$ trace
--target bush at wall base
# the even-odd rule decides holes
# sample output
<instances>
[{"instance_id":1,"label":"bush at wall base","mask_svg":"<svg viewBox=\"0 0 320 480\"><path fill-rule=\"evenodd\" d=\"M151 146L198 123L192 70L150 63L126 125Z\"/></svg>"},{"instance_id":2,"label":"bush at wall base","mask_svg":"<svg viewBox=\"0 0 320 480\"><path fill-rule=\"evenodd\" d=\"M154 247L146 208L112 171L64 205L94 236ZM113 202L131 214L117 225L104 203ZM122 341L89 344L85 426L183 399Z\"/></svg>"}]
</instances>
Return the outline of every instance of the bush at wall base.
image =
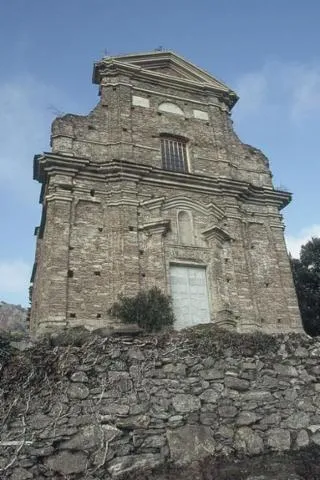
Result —
<instances>
[{"instance_id":1,"label":"bush at wall base","mask_svg":"<svg viewBox=\"0 0 320 480\"><path fill-rule=\"evenodd\" d=\"M172 326L175 319L172 307L172 303L170 297L166 295L157 287L154 287L148 290L142 290L134 297L130 297L122 295L119 297L119 301L113 304L108 313L112 316L120 319L125 323L135 323L146 331L149 332L155 332Z\"/></svg>"}]
</instances>

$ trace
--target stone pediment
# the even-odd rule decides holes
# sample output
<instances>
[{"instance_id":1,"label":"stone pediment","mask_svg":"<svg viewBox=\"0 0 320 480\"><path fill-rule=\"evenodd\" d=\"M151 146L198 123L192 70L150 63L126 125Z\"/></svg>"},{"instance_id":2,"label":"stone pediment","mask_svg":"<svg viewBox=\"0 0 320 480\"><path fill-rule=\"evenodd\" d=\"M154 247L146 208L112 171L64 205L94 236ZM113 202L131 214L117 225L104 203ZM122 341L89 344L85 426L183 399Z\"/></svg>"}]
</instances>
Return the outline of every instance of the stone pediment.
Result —
<instances>
[{"instance_id":1,"label":"stone pediment","mask_svg":"<svg viewBox=\"0 0 320 480\"><path fill-rule=\"evenodd\" d=\"M171 80L182 81L209 88L226 95L232 100L232 104L236 103L238 97L228 86L210 74L175 53L168 51L163 51L159 52L155 51L146 53L129 55L122 55L111 57L104 57L101 61L96 63L94 67L93 79L94 83L100 83L102 76L108 72L118 67L129 67L134 68L142 74L154 74L160 78Z\"/></svg>"},{"instance_id":2,"label":"stone pediment","mask_svg":"<svg viewBox=\"0 0 320 480\"><path fill-rule=\"evenodd\" d=\"M226 231L215 225L211 225L207 230L201 232L204 237L208 240L216 239L217 240L222 243L224 242L228 242L232 240L230 236Z\"/></svg>"},{"instance_id":3,"label":"stone pediment","mask_svg":"<svg viewBox=\"0 0 320 480\"><path fill-rule=\"evenodd\" d=\"M186 78L185 74L172 66L168 65L162 65L164 66L159 65L155 65L155 66L148 69L146 70L150 70L162 74L174 77L182 78Z\"/></svg>"},{"instance_id":4,"label":"stone pediment","mask_svg":"<svg viewBox=\"0 0 320 480\"><path fill-rule=\"evenodd\" d=\"M197 201L191 199L183 195L179 195L168 199L164 201L162 206L163 210L168 210L172 208L185 209L194 210L204 215L212 215L220 220L224 217L224 213L221 209L211 202L211 203L207 204Z\"/></svg>"},{"instance_id":5,"label":"stone pediment","mask_svg":"<svg viewBox=\"0 0 320 480\"><path fill-rule=\"evenodd\" d=\"M160 197L142 202L141 201L141 205L147 208L151 211L157 211L158 213L175 208L173 209L181 209L192 210L197 211L202 214L208 216L212 215L219 221L223 219L225 215L222 209L217 206L213 203L206 204L199 201L193 200L183 195L179 195L170 198Z\"/></svg>"},{"instance_id":6,"label":"stone pediment","mask_svg":"<svg viewBox=\"0 0 320 480\"><path fill-rule=\"evenodd\" d=\"M147 234L147 235L158 234L165 235L170 229L170 221L171 220L158 218L159 219L154 219L154 220L142 225L139 227L139 231L141 231Z\"/></svg>"}]
</instances>

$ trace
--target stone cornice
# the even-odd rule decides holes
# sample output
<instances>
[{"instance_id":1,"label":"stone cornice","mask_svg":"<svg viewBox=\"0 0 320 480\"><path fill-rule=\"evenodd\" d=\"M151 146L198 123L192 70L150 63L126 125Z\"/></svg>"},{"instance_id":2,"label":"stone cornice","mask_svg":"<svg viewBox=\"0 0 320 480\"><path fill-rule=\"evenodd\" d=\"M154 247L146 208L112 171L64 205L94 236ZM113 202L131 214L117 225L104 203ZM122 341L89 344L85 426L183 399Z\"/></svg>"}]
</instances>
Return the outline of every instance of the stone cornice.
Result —
<instances>
[{"instance_id":1,"label":"stone cornice","mask_svg":"<svg viewBox=\"0 0 320 480\"><path fill-rule=\"evenodd\" d=\"M150 166L115 159L105 163L95 163L85 158L73 157L52 153L46 153L35 157L34 168L34 178L43 183L48 175L55 173L74 176L80 175L84 178L112 182L123 180L127 180L154 185L172 187L215 195L230 195L245 202L259 204L273 204L280 209L286 206L291 200L291 193L266 187L258 187L247 182L229 178L215 177L185 173L173 172Z\"/></svg>"}]
</instances>

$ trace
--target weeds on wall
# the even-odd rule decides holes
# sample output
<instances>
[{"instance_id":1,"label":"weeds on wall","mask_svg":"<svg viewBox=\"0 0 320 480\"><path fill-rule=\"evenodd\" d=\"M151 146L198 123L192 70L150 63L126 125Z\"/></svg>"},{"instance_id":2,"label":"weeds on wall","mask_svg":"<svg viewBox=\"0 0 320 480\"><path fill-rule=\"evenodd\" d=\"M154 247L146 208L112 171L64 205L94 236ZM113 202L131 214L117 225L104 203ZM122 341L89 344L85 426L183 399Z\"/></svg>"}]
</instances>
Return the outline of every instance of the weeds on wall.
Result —
<instances>
[{"instance_id":1,"label":"weeds on wall","mask_svg":"<svg viewBox=\"0 0 320 480\"><path fill-rule=\"evenodd\" d=\"M10 345L10 335L7 334L3 332L0 332L0 372L9 361L11 357L13 349Z\"/></svg>"},{"instance_id":2,"label":"weeds on wall","mask_svg":"<svg viewBox=\"0 0 320 480\"><path fill-rule=\"evenodd\" d=\"M274 354L278 351L280 344L279 340L284 338L280 335L276 336L260 332L241 334L237 332L218 328L213 324L203 324L181 332L188 341L194 353L201 355L211 355L217 357L221 357L228 349L233 356L253 356L259 354Z\"/></svg>"},{"instance_id":3,"label":"weeds on wall","mask_svg":"<svg viewBox=\"0 0 320 480\"><path fill-rule=\"evenodd\" d=\"M141 291L134 297L129 297L123 295L119 297L119 301L114 304L109 311L109 314L114 317L121 319L124 323L129 324L135 323L136 324L147 332L156 332L172 326L175 319L173 311L171 299L167 295L163 294L159 288L155 287L145 291Z\"/></svg>"}]
</instances>

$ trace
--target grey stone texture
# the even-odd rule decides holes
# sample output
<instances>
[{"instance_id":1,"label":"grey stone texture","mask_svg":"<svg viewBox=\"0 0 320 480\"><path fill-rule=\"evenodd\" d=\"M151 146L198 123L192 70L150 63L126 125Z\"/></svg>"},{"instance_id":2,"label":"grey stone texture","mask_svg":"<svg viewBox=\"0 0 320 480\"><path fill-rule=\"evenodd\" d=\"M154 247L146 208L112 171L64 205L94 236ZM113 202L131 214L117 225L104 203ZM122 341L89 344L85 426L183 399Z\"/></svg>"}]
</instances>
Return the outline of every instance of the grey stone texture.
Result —
<instances>
[{"instance_id":1,"label":"grey stone texture","mask_svg":"<svg viewBox=\"0 0 320 480\"><path fill-rule=\"evenodd\" d=\"M14 354L1 369L0 415L4 422L0 434L0 477L9 480L52 478L107 480L154 468L166 463L186 466L207 456L213 462L226 454L226 461L236 466L243 455L248 456L246 471L259 471L261 478L289 478L291 465L281 457L276 461L286 472L288 476L271 475L267 454L292 454L301 457L301 448L320 446L320 392L315 387L320 381L320 372L313 373L318 361L311 354L320 342L302 335L278 336L275 349L243 357L242 351L220 349L220 353L210 354L192 349L192 341L177 333L158 343L156 337L144 336L137 338L104 338L91 335L82 346L54 346L39 358L38 344L30 345L28 350ZM233 391L224 380L230 377L230 370L239 381L250 365L249 391ZM107 372L118 372L121 364L123 376L130 380L130 390L124 393L116 382L108 382ZM42 363L54 356L58 359L54 369L47 372L45 381L40 380ZM208 364L220 372L220 378L210 378L204 386L202 374ZM33 358L39 361L25 376L19 375L21 367ZM72 387L78 384L90 390L85 397L73 394ZM275 379L266 397L264 387L265 374ZM299 343L307 354L302 357L294 354ZM289 353L285 358L280 355L282 346L286 346ZM303 410L308 403L314 405L314 412ZM182 358L185 366L184 376L179 373ZM281 363L287 368L280 371L272 366ZM297 392L297 398L286 395L294 388ZM136 375L132 367L138 367L142 375ZM260 467L252 467L258 456ZM246 344L246 335L242 335L242 344ZM54 371L60 372L59 382ZM298 373L292 377L292 367ZM309 401L300 404L297 399Z\"/></svg>"},{"instance_id":2,"label":"grey stone texture","mask_svg":"<svg viewBox=\"0 0 320 480\"><path fill-rule=\"evenodd\" d=\"M154 53L105 58L94 65L94 82L99 85L100 103L86 116L66 114L53 122L51 139L52 151L35 157L33 177L42 184L40 200L43 207L40 227L36 229L37 241L35 264L32 277L31 331L39 333L57 328L84 325L94 328L115 325L106 312L120 294L134 295L141 289L156 285L167 293L171 292L169 266L174 263L206 267L211 321L244 332L258 329L269 332L300 331L302 327L283 234L284 228L280 211L291 199L291 194L274 188L267 158L258 149L242 143L234 132L230 112L238 97L233 91L210 75L170 51ZM162 169L160 138L164 133L187 139L188 172L177 172ZM184 236L179 221L179 213L190 219Z\"/></svg>"},{"instance_id":3,"label":"grey stone texture","mask_svg":"<svg viewBox=\"0 0 320 480\"><path fill-rule=\"evenodd\" d=\"M213 455L215 451L215 444L210 427L199 425L189 425L171 430L167 430L167 436L171 459L178 465L189 464L193 461L198 460L209 455Z\"/></svg>"}]
</instances>

